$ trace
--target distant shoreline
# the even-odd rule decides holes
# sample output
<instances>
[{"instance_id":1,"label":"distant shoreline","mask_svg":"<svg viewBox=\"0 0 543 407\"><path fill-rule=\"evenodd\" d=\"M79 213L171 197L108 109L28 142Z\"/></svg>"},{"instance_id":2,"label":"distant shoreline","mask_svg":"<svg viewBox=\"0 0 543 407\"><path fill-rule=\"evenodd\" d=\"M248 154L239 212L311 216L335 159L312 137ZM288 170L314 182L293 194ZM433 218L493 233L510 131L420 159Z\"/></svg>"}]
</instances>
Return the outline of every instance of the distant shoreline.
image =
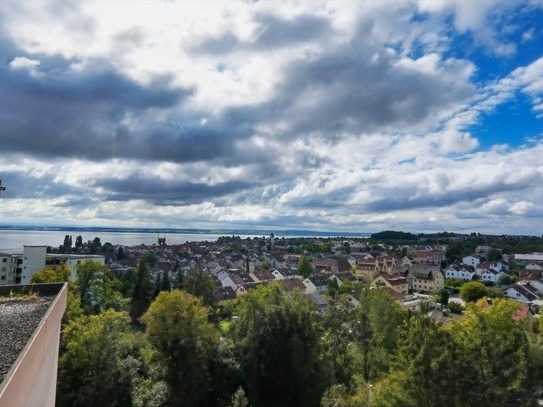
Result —
<instances>
[{"instance_id":1,"label":"distant shoreline","mask_svg":"<svg viewBox=\"0 0 543 407\"><path fill-rule=\"evenodd\" d=\"M0 230L11 231L56 231L79 232L86 232L137 233L155 233L198 234L215 234L228 236L233 235L257 235L267 236L273 233L278 236L307 237L323 236L330 237L340 237L369 238L372 233L334 232L330 232L303 230L262 230L240 229L201 229L159 228L132 228L110 227L90 227L68 226L24 226L0 225Z\"/></svg>"}]
</instances>

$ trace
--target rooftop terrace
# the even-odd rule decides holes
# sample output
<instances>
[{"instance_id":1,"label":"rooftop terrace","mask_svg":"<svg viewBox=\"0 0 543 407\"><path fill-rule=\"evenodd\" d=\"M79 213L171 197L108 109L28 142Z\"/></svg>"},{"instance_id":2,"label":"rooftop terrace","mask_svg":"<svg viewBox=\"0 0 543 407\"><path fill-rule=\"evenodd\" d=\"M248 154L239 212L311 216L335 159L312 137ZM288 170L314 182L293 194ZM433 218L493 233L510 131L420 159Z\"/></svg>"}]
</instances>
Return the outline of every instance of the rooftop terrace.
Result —
<instances>
[{"instance_id":1,"label":"rooftop terrace","mask_svg":"<svg viewBox=\"0 0 543 407\"><path fill-rule=\"evenodd\" d=\"M66 293L67 287L65 283L0 286L0 348L0 406L54 406L56 387L59 342L61 321L66 305Z\"/></svg>"}]
</instances>

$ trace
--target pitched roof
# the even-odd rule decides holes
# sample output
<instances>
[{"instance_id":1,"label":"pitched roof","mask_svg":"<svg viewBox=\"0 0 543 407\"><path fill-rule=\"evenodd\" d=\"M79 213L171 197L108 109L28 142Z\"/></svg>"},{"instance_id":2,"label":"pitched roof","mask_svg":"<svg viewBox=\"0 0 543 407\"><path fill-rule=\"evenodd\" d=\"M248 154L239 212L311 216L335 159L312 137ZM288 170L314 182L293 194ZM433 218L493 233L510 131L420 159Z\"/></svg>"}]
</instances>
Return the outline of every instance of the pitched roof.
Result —
<instances>
[{"instance_id":1,"label":"pitched roof","mask_svg":"<svg viewBox=\"0 0 543 407\"><path fill-rule=\"evenodd\" d=\"M390 285L395 286L405 284L407 284L407 278L399 273L393 273L389 274L384 274L380 276L387 281Z\"/></svg>"},{"instance_id":2,"label":"pitched roof","mask_svg":"<svg viewBox=\"0 0 543 407\"><path fill-rule=\"evenodd\" d=\"M303 283L299 278L294 278L292 279L288 279L282 280L284 291L292 291L298 289L301 291L305 291L306 287Z\"/></svg>"},{"instance_id":3,"label":"pitched roof","mask_svg":"<svg viewBox=\"0 0 543 407\"><path fill-rule=\"evenodd\" d=\"M222 286L220 287L215 287L214 294L215 298L218 302L226 300L231 300L236 298L236 294L232 287L228 286Z\"/></svg>"}]
</instances>

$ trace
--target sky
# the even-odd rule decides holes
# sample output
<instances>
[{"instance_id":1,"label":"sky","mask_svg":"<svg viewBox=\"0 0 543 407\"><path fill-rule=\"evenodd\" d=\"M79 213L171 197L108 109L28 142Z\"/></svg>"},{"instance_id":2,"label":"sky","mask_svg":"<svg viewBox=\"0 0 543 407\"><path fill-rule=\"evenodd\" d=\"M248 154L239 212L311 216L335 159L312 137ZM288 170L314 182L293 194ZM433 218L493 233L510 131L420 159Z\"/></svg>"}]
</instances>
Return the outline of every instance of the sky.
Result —
<instances>
[{"instance_id":1,"label":"sky","mask_svg":"<svg viewBox=\"0 0 543 407\"><path fill-rule=\"evenodd\" d=\"M542 235L543 207L543 0L360 0L356 1L288 0L233 1L145 0L3 0L0 4L0 178L6 189L0 198L0 225L108 226L112 227L297 230L361 233L395 230L410 232L440 232Z\"/></svg>"}]
</instances>

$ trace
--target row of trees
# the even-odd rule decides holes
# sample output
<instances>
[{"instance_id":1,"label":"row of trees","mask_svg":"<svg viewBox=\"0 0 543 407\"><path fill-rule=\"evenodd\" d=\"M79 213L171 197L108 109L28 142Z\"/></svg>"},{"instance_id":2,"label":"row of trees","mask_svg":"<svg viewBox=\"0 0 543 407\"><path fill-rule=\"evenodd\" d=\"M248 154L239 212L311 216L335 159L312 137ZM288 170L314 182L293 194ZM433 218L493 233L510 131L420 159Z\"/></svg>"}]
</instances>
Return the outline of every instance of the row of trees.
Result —
<instances>
[{"instance_id":1,"label":"row of trees","mask_svg":"<svg viewBox=\"0 0 543 407\"><path fill-rule=\"evenodd\" d=\"M71 235L66 235L62 244L58 247L57 251L60 253L78 253L85 249L91 254L95 254L101 252L103 249L101 241L99 237L95 237L92 241L83 242L81 235L78 235L75 240L75 244L73 244L73 239ZM109 249L113 247L110 243L106 243ZM49 248L50 252L53 248Z\"/></svg>"},{"instance_id":2,"label":"row of trees","mask_svg":"<svg viewBox=\"0 0 543 407\"><path fill-rule=\"evenodd\" d=\"M409 313L380 289L370 289L358 284L351 286L360 302L355 307L350 297L341 289L324 314L318 314L312 301L299 292L284 293L279 283L259 287L241 298L233 307L234 318L220 320L212 293L214 283L202 269L190 273L181 281L178 289L157 290L147 263L141 261L129 291L123 296L120 290L122 282L112 277L104 266L91 262L82 263L78 268L76 281L69 283L69 301L62 334L57 405L62 406L89 406L100 405L137 406L364 406L475 405L533 405L538 384L543 377L543 335L538 324L516 321L517 304L508 300L495 300L492 305L469 303L463 321L442 325L429 320L425 313ZM69 269L45 270L33 276L35 282L68 280Z\"/></svg>"}]
</instances>

